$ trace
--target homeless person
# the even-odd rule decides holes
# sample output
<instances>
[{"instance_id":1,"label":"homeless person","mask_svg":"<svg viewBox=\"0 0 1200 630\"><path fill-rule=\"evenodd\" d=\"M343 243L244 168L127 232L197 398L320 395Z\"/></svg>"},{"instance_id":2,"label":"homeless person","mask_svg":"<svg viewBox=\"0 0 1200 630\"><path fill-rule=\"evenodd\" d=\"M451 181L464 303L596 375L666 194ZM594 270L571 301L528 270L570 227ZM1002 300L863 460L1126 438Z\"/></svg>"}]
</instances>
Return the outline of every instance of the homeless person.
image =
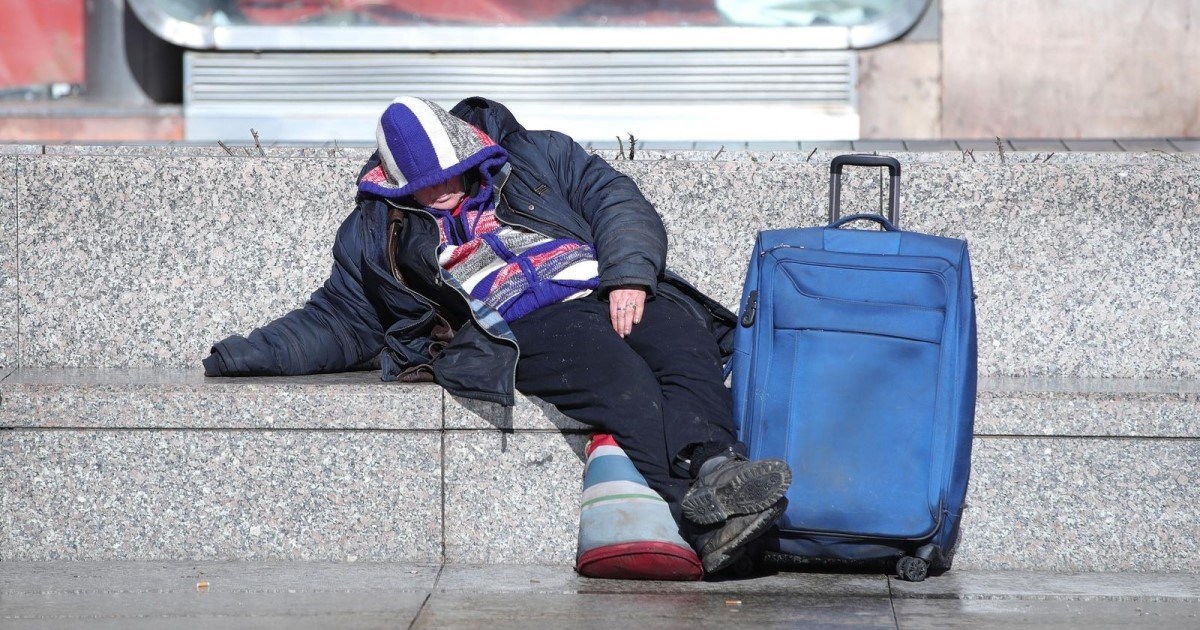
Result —
<instances>
[{"instance_id":1,"label":"homeless person","mask_svg":"<svg viewBox=\"0 0 1200 630\"><path fill-rule=\"evenodd\" d=\"M781 516L792 474L782 460L748 461L733 424L731 394L723 382L721 349L735 316L665 269L667 239L661 218L631 180L559 132L525 130L504 105L478 97L463 100L450 113L422 98L400 97L386 108L377 126L378 149L359 174L357 204L335 235L332 274L304 306L244 336L232 336L216 344L203 363L207 376L292 375L350 370L377 359L385 381L435 381L456 396L514 405L514 390L549 401L567 416L615 437L649 485L666 500L685 540L694 546L709 574L728 567Z\"/></svg>"}]
</instances>

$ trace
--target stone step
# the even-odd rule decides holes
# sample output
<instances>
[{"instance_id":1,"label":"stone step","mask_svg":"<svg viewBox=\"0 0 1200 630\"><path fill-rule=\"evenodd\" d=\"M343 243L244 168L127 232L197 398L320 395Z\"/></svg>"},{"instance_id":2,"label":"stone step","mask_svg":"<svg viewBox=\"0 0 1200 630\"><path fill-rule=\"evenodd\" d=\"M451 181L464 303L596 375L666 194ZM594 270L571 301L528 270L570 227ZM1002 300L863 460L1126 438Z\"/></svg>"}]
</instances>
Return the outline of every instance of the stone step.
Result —
<instances>
[{"instance_id":1,"label":"stone step","mask_svg":"<svg viewBox=\"0 0 1200 630\"><path fill-rule=\"evenodd\" d=\"M587 429L537 400L523 398L512 412L447 396L437 386L382 384L375 373L263 379L205 379L196 371L19 371L0 382L0 448L1 559L144 560L300 559L475 563L572 563ZM1062 381L985 379L981 383L972 477L957 564L967 568L1066 571L1127 570L1193 571L1200 568L1192 524L1200 517L1200 495L1192 472L1200 469L1200 441L1182 416L1197 394L1174 383L1082 383L1075 399ZM1135 419L1147 409L1179 407L1178 420L1101 433L1086 413L1074 431L1059 423L1057 435L1006 421L1015 407L1034 417L1072 406L1105 408L1111 417Z\"/></svg>"},{"instance_id":2,"label":"stone step","mask_svg":"<svg viewBox=\"0 0 1200 630\"><path fill-rule=\"evenodd\" d=\"M588 432L588 427L564 416L547 403L521 396L514 409L447 395L437 385L382 383L377 371L290 377L205 378L199 369L22 369L0 377L0 427L35 429L229 429L429 431L494 429L498 430ZM1107 437L1200 439L1200 427L1194 420L1200 399L1200 382L1188 380L1076 379L981 377L977 400L975 434L980 437Z\"/></svg>"},{"instance_id":3,"label":"stone step","mask_svg":"<svg viewBox=\"0 0 1200 630\"><path fill-rule=\"evenodd\" d=\"M352 205L354 178L367 151L361 148L65 147L49 151L0 150L0 375L0 559L369 559L410 562L572 562L586 428L527 398L511 411L446 396L437 387L382 384L370 373L288 379L203 379L198 366L213 340L250 330L299 305L329 272L331 235ZM1196 157L1189 154L1054 154L901 153L903 228L969 239L977 284L981 377L972 479L959 566L1064 571L1123 569L1193 571L1199 567L1195 478L1200 450L1194 419L1200 380L1197 280L1191 254L1200 246ZM663 215L672 243L670 266L733 309L755 233L762 229L825 223L829 153L642 152L636 161L600 154L636 180ZM882 207L883 178L875 172L847 169L843 201L848 212Z\"/></svg>"}]
</instances>

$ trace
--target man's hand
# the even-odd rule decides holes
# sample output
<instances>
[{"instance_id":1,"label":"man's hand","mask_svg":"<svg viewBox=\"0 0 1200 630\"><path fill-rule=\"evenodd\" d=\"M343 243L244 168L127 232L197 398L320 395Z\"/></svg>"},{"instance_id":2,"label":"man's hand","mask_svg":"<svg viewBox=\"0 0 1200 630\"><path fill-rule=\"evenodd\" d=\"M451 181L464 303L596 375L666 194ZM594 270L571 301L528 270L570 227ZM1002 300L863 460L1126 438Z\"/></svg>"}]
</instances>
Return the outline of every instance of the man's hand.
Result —
<instances>
[{"instance_id":1,"label":"man's hand","mask_svg":"<svg viewBox=\"0 0 1200 630\"><path fill-rule=\"evenodd\" d=\"M638 324L642 320L647 291L642 287L622 287L611 290L608 295L610 307L610 318L614 329L622 338L631 333L633 325Z\"/></svg>"}]
</instances>

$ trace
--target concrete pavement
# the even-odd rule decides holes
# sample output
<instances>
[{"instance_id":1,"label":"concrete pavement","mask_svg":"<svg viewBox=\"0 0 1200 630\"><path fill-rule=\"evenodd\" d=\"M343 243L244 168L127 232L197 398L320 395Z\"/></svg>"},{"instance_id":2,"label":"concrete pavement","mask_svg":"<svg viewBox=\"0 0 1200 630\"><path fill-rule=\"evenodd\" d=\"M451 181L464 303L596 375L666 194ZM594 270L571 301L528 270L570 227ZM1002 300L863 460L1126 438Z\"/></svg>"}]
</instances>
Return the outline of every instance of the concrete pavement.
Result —
<instances>
[{"instance_id":1,"label":"concrete pavement","mask_svg":"<svg viewBox=\"0 0 1200 630\"><path fill-rule=\"evenodd\" d=\"M634 582L582 579L568 566L502 565L416 565L379 563L229 562L0 562L0 627L21 630L37 628L637 628L900 628L1200 628L1200 576L1181 573L1106 573L952 572L917 585L881 575L783 572L745 580L695 583Z\"/></svg>"}]
</instances>

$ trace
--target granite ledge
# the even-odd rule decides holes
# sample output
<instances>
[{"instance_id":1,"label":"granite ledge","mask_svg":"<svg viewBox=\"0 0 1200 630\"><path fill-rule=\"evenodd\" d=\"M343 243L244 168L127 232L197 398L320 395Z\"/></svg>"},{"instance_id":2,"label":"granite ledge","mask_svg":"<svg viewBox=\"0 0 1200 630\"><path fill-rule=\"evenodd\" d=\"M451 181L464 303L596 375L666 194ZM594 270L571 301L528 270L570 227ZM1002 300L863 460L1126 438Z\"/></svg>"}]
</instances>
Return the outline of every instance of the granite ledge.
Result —
<instances>
[{"instance_id":1,"label":"granite ledge","mask_svg":"<svg viewBox=\"0 0 1200 630\"><path fill-rule=\"evenodd\" d=\"M611 163L672 161L695 162L810 163L826 165L834 156L847 153L875 153L893 156L907 164L969 164L981 167L1006 167L1049 164L1153 164L1200 165L1200 157L1190 152L1165 153L1160 151L1122 151L1022 150L1007 148L1001 154L989 140L984 148L938 150L938 151L832 149L827 147L771 150L738 148L742 143L717 143L713 149L672 149L638 148L632 161L625 152L612 148L591 147L587 150ZM245 142L226 142L227 149L214 142L168 142L141 144L119 143L97 144L0 144L0 155L102 156L106 155L172 157L225 157L239 159L284 158L348 158L366 160L375 149L368 143L277 143L258 146Z\"/></svg>"},{"instance_id":2,"label":"granite ledge","mask_svg":"<svg viewBox=\"0 0 1200 630\"><path fill-rule=\"evenodd\" d=\"M114 429L118 428L151 429L179 428L190 429L388 430L440 431L443 427L443 391L434 384L407 385L381 382L378 371L290 377L206 378L199 370L97 369L19 370L0 382L0 427Z\"/></svg>"},{"instance_id":3,"label":"granite ledge","mask_svg":"<svg viewBox=\"0 0 1200 630\"><path fill-rule=\"evenodd\" d=\"M1166 379L1101 379L994 377L980 379L976 409L975 432L976 436L1134 438L1200 438L1200 429L1194 421L1195 411L1200 405L1200 380Z\"/></svg>"},{"instance_id":4,"label":"granite ledge","mask_svg":"<svg viewBox=\"0 0 1200 630\"><path fill-rule=\"evenodd\" d=\"M1092 394L1200 394L1200 379L1184 379L1164 378L1154 379L1108 378L1046 377L992 376L979 378L979 390L1003 394L1012 393L1069 393Z\"/></svg>"},{"instance_id":5,"label":"granite ledge","mask_svg":"<svg viewBox=\"0 0 1200 630\"><path fill-rule=\"evenodd\" d=\"M588 433L591 428L568 418L539 399L519 396L513 409L450 396L433 384L382 383L376 371L289 377L207 378L198 370L116 369L23 369L0 373L0 426L27 428L122 428L406 430L459 430ZM1200 380L982 377L979 382L975 434L981 436L1140 438L1200 438L1200 427L1193 422L1194 410L1200 402Z\"/></svg>"},{"instance_id":6,"label":"granite ledge","mask_svg":"<svg viewBox=\"0 0 1200 630\"><path fill-rule=\"evenodd\" d=\"M120 368L30 368L15 370L5 384L46 385L144 385L241 386L250 387L259 385L354 385L381 382L379 371L362 371L294 376L216 377L206 377L199 367L195 369Z\"/></svg>"},{"instance_id":7,"label":"granite ledge","mask_svg":"<svg viewBox=\"0 0 1200 630\"><path fill-rule=\"evenodd\" d=\"M45 152L45 146L38 144L8 143L0 142L0 155L30 155L41 154Z\"/></svg>"}]
</instances>

